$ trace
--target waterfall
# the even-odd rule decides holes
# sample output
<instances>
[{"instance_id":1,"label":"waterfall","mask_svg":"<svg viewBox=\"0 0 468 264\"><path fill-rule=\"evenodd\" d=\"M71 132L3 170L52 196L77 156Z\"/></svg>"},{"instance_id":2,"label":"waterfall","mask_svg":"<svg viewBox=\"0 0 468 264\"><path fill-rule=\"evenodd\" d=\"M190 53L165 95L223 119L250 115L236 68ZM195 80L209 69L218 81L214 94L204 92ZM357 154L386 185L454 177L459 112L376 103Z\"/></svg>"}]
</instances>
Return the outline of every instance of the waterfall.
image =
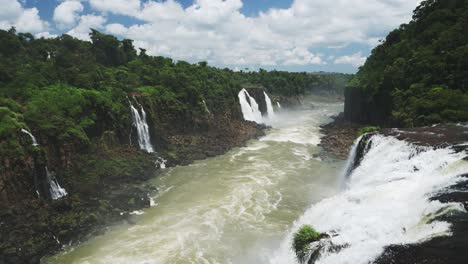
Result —
<instances>
[{"instance_id":1,"label":"waterfall","mask_svg":"<svg viewBox=\"0 0 468 264\"><path fill-rule=\"evenodd\" d=\"M54 177L52 173L51 174L46 166L46 171L47 179L49 183L49 189L51 197L54 200L60 199L68 194L64 188L62 188L58 182L58 180Z\"/></svg>"},{"instance_id":2,"label":"waterfall","mask_svg":"<svg viewBox=\"0 0 468 264\"><path fill-rule=\"evenodd\" d=\"M265 100L267 108L268 117L270 120L274 120L275 119L275 115L271 99L270 98L266 92L264 92Z\"/></svg>"},{"instance_id":3,"label":"waterfall","mask_svg":"<svg viewBox=\"0 0 468 264\"><path fill-rule=\"evenodd\" d=\"M277 105L280 110L282 108L280 103L278 102L277 101Z\"/></svg>"},{"instance_id":4,"label":"waterfall","mask_svg":"<svg viewBox=\"0 0 468 264\"><path fill-rule=\"evenodd\" d=\"M149 127L146 120L146 113L144 110L143 106L140 105L141 111L141 116L138 110L130 103L131 110L133 122L133 125L136 127L138 136L138 141L140 149L144 150L149 153L153 153L154 152L150 139Z\"/></svg>"},{"instance_id":5,"label":"waterfall","mask_svg":"<svg viewBox=\"0 0 468 264\"><path fill-rule=\"evenodd\" d=\"M205 112L209 114L211 114L211 112L208 108L205 100L202 100L202 101L204 108Z\"/></svg>"},{"instance_id":6,"label":"waterfall","mask_svg":"<svg viewBox=\"0 0 468 264\"><path fill-rule=\"evenodd\" d=\"M342 174L342 176L340 180L341 182L342 189L344 189L347 178L348 179L354 168L357 154L358 146L363 136L360 136L359 138L355 140L349 153L348 158L346 162L345 168Z\"/></svg>"},{"instance_id":7,"label":"waterfall","mask_svg":"<svg viewBox=\"0 0 468 264\"><path fill-rule=\"evenodd\" d=\"M259 107L257 103L254 98L250 96L246 89L242 89L239 93L238 95L241 106L241 109L245 120L250 121L252 121L258 123L264 123L261 112L260 113Z\"/></svg>"},{"instance_id":8,"label":"waterfall","mask_svg":"<svg viewBox=\"0 0 468 264\"><path fill-rule=\"evenodd\" d=\"M370 263L381 254L386 246L397 244L408 244L417 243L437 236L450 235L450 223L434 217L444 211L464 211L463 204L450 202L431 201L430 197L435 193L443 192L461 180L461 175L468 171L468 162L464 160L467 156L466 151L456 152L450 147L435 149L431 147L421 147L389 136L369 135L365 153L359 165L352 170L354 158L350 157L346 171L349 175L347 188L340 193L311 206L296 222L271 260L272 263L296 263L295 255L291 248L292 235L302 226L306 224L313 226L317 231L332 234L330 241L335 245L344 247L338 251L329 251L323 249L317 263L350 263L361 264ZM356 142L351 155L357 156Z\"/></svg>"},{"instance_id":9,"label":"waterfall","mask_svg":"<svg viewBox=\"0 0 468 264\"><path fill-rule=\"evenodd\" d=\"M36 139L33 134L28 131L24 129L21 129L21 133L22 132L28 135L29 135L32 141L32 145L34 146L38 146L39 145L36 140Z\"/></svg>"}]
</instances>

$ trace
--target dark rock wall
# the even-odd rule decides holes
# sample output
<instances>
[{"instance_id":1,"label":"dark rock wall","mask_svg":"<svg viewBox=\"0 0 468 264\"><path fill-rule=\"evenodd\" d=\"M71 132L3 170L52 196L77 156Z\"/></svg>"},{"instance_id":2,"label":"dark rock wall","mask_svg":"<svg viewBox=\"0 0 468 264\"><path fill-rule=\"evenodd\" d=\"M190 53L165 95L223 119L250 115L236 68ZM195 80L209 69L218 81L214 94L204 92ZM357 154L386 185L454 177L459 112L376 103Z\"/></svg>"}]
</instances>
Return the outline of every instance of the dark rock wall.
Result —
<instances>
[{"instance_id":1,"label":"dark rock wall","mask_svg":"<svg viewBox=\"0 0 468 264\"><path fill-rule=\"evenodd\" d=\"M355 87L349 87L345 89L345 106L344 113L345 119L353 122L371 124L377 124L383 126L388 126L395 125L391 119L391 113L392 99L387 91L380 91L371 97L359 88Z\"/></svg>"}]
</instances>

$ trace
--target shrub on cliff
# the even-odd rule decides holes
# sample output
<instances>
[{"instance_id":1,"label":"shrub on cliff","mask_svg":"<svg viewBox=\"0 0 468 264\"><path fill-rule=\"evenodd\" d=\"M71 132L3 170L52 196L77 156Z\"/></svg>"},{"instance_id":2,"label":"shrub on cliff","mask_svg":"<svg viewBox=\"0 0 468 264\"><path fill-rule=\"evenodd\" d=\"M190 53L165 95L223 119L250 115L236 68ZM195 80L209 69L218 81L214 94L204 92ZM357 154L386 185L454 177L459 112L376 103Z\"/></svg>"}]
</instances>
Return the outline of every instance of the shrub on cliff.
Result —
<instances>
[{"instance_id":1,"label":"shrub on cliff","mask_svg":"<svg viewBox=\"0 0 468 264\"><path fill-rule=\"evenodd\" d=\"M310 244L321 239L323 235L315 230L315 229L308 225L304 225L294 234L292 247L300 263L304 263L306 261L309 254Z\"/></svg>"},{"instance_id":2,"label":"shrub on cliff","mask_svg":"<svg viewBox=\"0 0 468 264\"><path fill-rule=\"evenodd\" d=\"M365 127L361 128L358 132L358 136L364 135L365 134L374 132L380 130L381 128L377 126L367 126L369 127Z\"/></svg>"}]
</instances>

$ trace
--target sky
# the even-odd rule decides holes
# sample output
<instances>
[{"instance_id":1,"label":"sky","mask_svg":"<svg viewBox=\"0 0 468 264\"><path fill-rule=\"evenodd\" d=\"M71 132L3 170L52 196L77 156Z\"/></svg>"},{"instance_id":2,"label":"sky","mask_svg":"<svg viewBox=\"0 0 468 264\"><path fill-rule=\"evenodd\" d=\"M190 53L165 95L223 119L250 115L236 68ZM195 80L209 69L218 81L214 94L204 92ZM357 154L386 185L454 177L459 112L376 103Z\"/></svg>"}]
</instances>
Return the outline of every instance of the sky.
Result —
<instances>
[{"instance_id":1,"label":"sky","mask_svg":"<svg viewBox=\"0 0 468 264\"><path fill-rule=\"evenodd\" d=\"M392 30L402 24L410 21L414 10L421 0L0 0L0 29L8 29L14 25L18 32L29 32L38 37L55 37L65 33L80 39L89 41L89 29L93 28L102 32L115 35L120 39L128 38L133 40L136 47L146 49L148 54L193 62L206 61L211 65L222 68L226 67L237 70L257 70L261 68L269 70L306 71L325 71L354 73L363 64L373 48Z\"/></svg>"}]
</instances>

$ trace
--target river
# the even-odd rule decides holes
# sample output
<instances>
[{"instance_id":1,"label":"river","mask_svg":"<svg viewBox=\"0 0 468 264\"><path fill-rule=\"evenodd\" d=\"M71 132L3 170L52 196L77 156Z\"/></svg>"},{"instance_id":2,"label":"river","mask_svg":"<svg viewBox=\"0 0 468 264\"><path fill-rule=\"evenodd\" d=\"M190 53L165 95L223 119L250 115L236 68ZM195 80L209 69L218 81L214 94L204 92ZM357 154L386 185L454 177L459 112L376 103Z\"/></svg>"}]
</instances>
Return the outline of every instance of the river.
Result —
<instances>
[{"instance_id":1,"label":"river","mask_svg":"<svg viewBox=\"0 0 468 264\"><path fill-rule=\"evenodd\" d=\"M343 105L321 97L312 97L299 109L279 111L265 136L257 140L250 140L245 147L234 149L223 155L194 163L188 166L181 166L165 169L161 176L149 181L160 190L153 198L154 202L152 207L136 213L133 224L122 224L113 226L103 235L95 237L79 245L67 248L60 254L43 261L43 263L110 263L114 264L141 263L151 264L162 263L271 263L271 258L281 247L283 241L296 220L302 215L310 205L339 192L342 172L345 162L319 156L321 149L317 146L320 141L319 125L330 121L330 117L342 111Z\"/></svg>"}]
</instances>

